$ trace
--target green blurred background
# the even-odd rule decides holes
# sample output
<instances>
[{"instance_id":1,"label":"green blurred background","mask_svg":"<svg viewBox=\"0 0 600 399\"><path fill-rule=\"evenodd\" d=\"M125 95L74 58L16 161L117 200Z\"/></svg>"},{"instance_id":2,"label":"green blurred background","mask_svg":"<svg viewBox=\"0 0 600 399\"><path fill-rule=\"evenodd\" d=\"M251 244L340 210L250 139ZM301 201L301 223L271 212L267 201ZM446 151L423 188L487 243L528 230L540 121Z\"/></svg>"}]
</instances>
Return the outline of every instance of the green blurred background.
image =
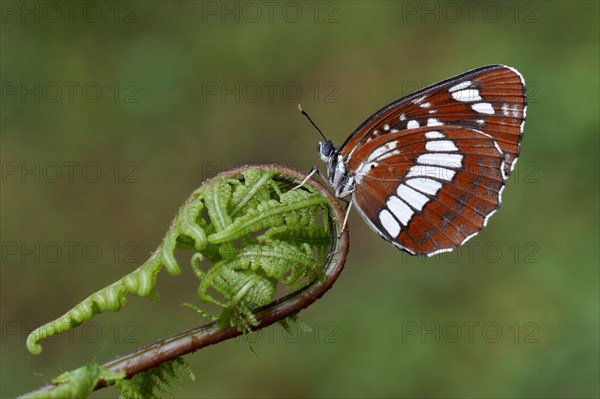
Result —
<instances>
[{"instance_id":1,"label":"green blurred background","mask_svg":"<svg viewBox=\"0 0 600 399\"><path fill-rule=\"evenodd\" d=\"M1 397L11 397L42 385L61 372L92 361L101 361L198 324L197 314L179 304L194 299L196 287L188 266L179 278L159 274L159 303L134 297L120 313L107 313L54 340L43 341L44 353L30 356L23 342L28 331L62 313L94 291L134 269L157 246L180 203L207 177L245 163L281 162L307 170L317 162L317 133L295 110L299 101L338 146L368 116L384 105L420 87L485 64L500 63L519 68L528 83L529 105L521 158L504 194L504 204L485 230L460 250L428 259L408 257L383 241L352 212L350 257L340 279L329 293L300 316L314 331L287 338L280 327L271 327L255 338L253 354L242 340L226 342L186 357L198 379L179 385L175 397L344 397L577 398L599 396L599 2L261 2L148 1L144 2L59 3L3 1L1 38L2 274ZM115 397L117 390L95 392L94 397Z\"/></svg>"}]
</instances>

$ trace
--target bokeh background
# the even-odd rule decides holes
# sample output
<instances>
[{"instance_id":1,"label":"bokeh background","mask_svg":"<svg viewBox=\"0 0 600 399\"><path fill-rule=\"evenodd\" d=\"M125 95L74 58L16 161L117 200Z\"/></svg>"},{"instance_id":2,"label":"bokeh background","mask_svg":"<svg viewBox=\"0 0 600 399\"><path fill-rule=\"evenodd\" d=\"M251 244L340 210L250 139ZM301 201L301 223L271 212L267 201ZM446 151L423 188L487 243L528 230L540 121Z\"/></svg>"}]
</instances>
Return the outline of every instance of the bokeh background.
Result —
<instances>
[{"instance_id":1,"label":"bokeh background","mask_svg":"<svg viewBox=\"0 0 600 399\"><path fill-rule=\"evenodd\" d=\"M314 330L287 337L279 327L268 328L253 338L254 354L243 340L226 342L186 357L198 379L179 384L174 397L272 397L585 398L599 396L599 6L597 2L364 2L229 2L171 1L71 3L2 1L1 18L2 293L1 397L11 397L38 387L60 373L92 361L102 361L200 323L195 313L179 304L194 299L196 287L188 266L178 278L159 274L159 303L134 297L120 313L105 313L69 333L43 343L44 353L30 356L23 343L29 330L60 315L83 298L134 269L159 242L180 203L207 177L245 163L281 162L307 170L317 162L317 133L295 110L299 102L338 146L367 117L384 105L420 87L485 64L503 63L520 69L528 83L529 105L521 158L505 192L503 206L483 232L458 251L427 259L413 258L394 249L369 230L354 211L350 217L351 247L346 269L329 293L300 316ZM115 397L114 389L94 393L96 398Z\"/></svg>"}]
</instances>

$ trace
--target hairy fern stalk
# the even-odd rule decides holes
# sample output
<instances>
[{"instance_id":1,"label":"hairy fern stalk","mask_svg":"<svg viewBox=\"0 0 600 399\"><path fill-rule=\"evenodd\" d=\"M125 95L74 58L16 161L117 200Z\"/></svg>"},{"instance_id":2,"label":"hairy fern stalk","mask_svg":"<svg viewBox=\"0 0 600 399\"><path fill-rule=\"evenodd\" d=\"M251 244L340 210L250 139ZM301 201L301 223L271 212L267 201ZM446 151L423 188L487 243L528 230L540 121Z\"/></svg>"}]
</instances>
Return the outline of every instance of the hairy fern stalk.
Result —
<instances>
[{"instance_id":1,"label":"hairy fern stalk","mask_svg":"<svg viewBox=\"0 0 600 399\"><path fill-rule=\"evenodd\" d=\"M158 274L163 267L173 276L179 275L181 270L174 255L175 249L192 250L191 267L199 281L198 296L200 303L217 305L223 310L217 316L193 304L186 304L208 318L218 321L221 326L234 326L245 332L258 324L254 313L257 308L273 302L278 285L282 285L292 292L321 277L332 242L330 222L331 201L309 185L298 186L299 182L281 175L276 169L269 168L249 167L235 176L219 176L202 184L180 208L159 247L143 265L114 283L91 295L61 317L33 331L26 340L30 353L38 354L42 351L38 341L72 328L107 310L117 311L125 304L128 294L146 297L157 298L154 288Z\"/></svg>"},{"instance_id":2,"label":"hairy fern stalk","mask_svg":"<svg viewBox=\"0 0 600 399\"><path fill-rule=\"evenodd\" d=\"M50 391L44 391L30 394L24 397L30 399L47 399L84 398L90 395L101 379L106 384L114 384L120 392L120 399L159 399L164 394L172 394L174 387L173 381L181 381L186 377L194 381L195 376L190 368L182 358L178 357L173 360L139 374L130 379L126 379L125 372L115 373L97 364L87 365L74 370L65 372L52 380L57 387Z\"/></svg>"}]
</instances>

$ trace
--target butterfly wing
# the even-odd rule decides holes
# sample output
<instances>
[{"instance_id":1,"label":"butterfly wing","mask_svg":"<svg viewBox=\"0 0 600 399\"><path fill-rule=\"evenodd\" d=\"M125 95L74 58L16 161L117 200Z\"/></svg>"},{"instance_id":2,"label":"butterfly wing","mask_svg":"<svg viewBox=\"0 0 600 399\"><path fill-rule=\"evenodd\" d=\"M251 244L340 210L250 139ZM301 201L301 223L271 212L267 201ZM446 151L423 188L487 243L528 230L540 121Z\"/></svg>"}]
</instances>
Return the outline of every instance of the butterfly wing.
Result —
<instances>
[{"instance_id":1,"label":"butterfly wing","mask_svg":"<svg viewBox=\"0 0 600 399\"><path fill-rule=\"evenodd\" d=\"M462 74L425 88L384 107L355 130L340 149L350 172L357 170L364 156L362 145L378 136L400 132L409 133L412 129L420 127L455 126L474 129L490 136L495 140L503 154L505 162L503 173L507 178L511 173L518 158L526 112L525 84L521 74L513 68L501 65L488 65Z\"/></svg>"},{"instance_id":2,"label":"butterfly wing","mask_svg":"<svg viewBox=\"0 0 600 399\"><path fill-rule=\"evenodd\" d=\"M482 132L455 126L439 126L418 128L377 137L365 143L361 151L369 152L354 176L356 183L353 199L361 215L373 229L397 247L415 255L432 255L452 249L462 244L482 229L500 204L505 178L504 174L505 156L496 141L490 136Z\"/></svg>"}]
</instances>

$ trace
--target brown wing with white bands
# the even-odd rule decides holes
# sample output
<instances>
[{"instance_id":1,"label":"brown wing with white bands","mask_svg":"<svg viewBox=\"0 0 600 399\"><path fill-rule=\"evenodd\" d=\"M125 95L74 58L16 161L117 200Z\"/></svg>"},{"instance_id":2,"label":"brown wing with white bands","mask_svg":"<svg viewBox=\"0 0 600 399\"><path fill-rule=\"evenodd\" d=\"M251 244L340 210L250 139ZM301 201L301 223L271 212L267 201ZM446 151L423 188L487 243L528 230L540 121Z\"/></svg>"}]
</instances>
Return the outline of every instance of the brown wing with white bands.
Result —
<instances>
[{"instance_id":1,"label":"brown wing with white bands","mask_svg":"<svg viewBox=\"0 0 600 399\"><path fill-rule=\"evenodd\" d=\"M434 128L416 128L409 132L395 133L374 139L364 145L371 155L358 167L355 178L357 182L353 199L363 218L382 236L400 249L416 255L432 255L455 248L480 231L500 204L504 181L505 156L494 139L482 132L453 126L441 126Z\"/></svg>"}]
</instances>

